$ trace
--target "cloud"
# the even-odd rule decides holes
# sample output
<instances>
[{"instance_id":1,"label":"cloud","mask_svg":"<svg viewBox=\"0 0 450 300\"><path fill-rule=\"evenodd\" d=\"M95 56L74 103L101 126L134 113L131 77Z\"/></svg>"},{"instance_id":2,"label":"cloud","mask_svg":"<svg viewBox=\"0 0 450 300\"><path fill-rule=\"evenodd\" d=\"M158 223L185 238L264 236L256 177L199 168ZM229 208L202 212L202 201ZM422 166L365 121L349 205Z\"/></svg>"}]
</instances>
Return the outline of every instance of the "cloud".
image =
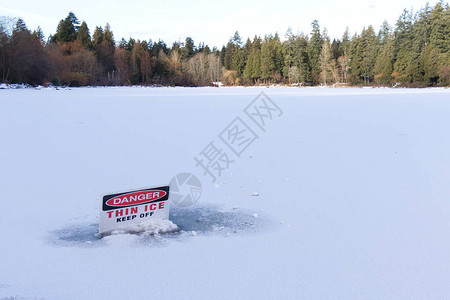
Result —
<instances>
[{"instance_id":1,"label":"cloud","mask_svg":"<svg viewBox=\"0 0 450 300\"><path fill-rule=\"evenodd\" d=\"M36 21L48 23L54 21L50 18L46 17L46 16L28 12L16 9L13 9L0 6L0 13L6 12L9 15L13 15L11 16L18 17L32 19Z\"/></svg>"}]
</instances>

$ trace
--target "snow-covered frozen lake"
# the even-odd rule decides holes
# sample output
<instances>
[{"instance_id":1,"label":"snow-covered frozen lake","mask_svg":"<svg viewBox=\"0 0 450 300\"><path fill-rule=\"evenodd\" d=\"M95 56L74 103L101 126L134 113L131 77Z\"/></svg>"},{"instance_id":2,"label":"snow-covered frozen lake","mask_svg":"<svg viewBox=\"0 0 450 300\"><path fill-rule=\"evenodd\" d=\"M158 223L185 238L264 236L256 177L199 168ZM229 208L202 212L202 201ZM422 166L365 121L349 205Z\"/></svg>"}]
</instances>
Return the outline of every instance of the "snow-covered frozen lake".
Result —
<instances>
[{"instance_id":1,"label":"snow-covered frozen lake","mask_svg":"<svg viewBox=\"0 0 450 300\"><path fill-rule=\"evenodd\" d=\"M0 89L0 299L445 299L450 293L450 90L445 89L196 88L125 88L32 89ZM170 218L181 230L175 233L150 235L118 234L101 239L96 235L101 197L106 194L168 183L176 175L184 172L195 174L202 182L202 196L195 205L183 208L172 205ZM216 174L216 182L193 159L201 157L211 142L230 159L228 168ZM242 138L238 156L221 137L237 118L255 135ZM260 110L259 120L265 120L263 128L244 111L261 92L280 110Z\"/></svg>"}]
</instances>

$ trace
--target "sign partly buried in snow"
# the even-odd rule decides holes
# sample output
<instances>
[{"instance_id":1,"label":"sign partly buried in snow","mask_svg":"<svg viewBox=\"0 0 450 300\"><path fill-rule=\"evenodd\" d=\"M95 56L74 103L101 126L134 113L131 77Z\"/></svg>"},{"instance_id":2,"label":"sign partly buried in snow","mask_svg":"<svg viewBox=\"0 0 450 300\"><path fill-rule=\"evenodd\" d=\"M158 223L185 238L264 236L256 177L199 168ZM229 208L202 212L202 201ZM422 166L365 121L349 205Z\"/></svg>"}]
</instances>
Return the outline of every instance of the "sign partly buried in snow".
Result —
<instances>
[{"instance_id":1,"label":"sign partly buried in snow","mask_svg":"<svg viewBox=\"0 0 450 300\"><path fill-rule=\"evenodd\" d=\"M115 230L126 230L146 221L153 219L169 219L169 197L169 186L158 187L133 191L107 195L103 196L99 224L99 234L108 234Z\"/></svg>"}]
</instances>

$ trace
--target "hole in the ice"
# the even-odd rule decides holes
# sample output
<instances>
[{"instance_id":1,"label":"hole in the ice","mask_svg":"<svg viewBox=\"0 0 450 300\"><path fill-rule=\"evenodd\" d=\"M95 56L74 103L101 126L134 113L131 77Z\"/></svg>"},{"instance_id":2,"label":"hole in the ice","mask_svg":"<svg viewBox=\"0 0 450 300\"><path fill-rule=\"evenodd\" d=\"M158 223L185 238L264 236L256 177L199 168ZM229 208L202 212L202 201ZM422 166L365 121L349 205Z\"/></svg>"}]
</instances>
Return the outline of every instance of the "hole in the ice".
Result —
<instances>
[{"instance_id":1,"label":"hole in the ice","mask_svg":"<svg viewBox=\"0 0 450 300\"><path fill-rule=\"evenodd\" d=\"M186 208L172 207L170 214L170 221L178 226L178 230L170 230L162 233L157 231L146 231L138 233L129 233L121 232L101 238L98 232L98 224L80 224L68 226L51 232L51 240L55 245L64 246L80 246L84 247L101 246L106 246L110 244L122 244L161 245L171 241L180 241L197 236L206 235L217 235L225 237L235 235L252 234L265 231L276 228L280 223L262 215L249 211L241 209L226 209L216 206L195 206Z\"/></svg>"}]
</instances>

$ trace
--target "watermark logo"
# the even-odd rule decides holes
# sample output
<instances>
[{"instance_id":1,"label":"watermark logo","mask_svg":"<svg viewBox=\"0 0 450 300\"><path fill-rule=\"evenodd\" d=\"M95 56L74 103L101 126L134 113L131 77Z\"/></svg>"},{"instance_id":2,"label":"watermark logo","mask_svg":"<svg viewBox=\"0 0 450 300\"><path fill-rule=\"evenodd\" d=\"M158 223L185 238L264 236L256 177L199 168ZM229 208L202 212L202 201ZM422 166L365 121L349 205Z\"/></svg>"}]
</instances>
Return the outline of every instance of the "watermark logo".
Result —
<instances>
[{"instance_id":1,"label":"watermark logo","mask_svg":"<svg viewBox=\"0 0 450 300\"><path fill-rule=\"evenodd\" d=\"M213 184L226 171L230 168L230 164L234 163L250 146L254 142L259 138L258 134L265 133L271 122L280 117L284 113L279 106L262 91L253 101L246 106L242 113L234 118L218 135L219 139L213 140L193 159L196 161L195 167L203 169L203 175L209 177Z\"/></svg>"},{"instance_id":2,"label":"watermark logo","mask_svg":"<svg viewBox=\"0 0 450 300\"><path fill-rule=\"evenodd\" d=\"M196 203L200 199L202 192L202 186L200 180L194 175L190 173L180 173L171 179L170 184L169 183L171 194L170 199L173 204L177 206L183 207L187 207L192 205Z\"/></svg>"},{"instance_id":3,"label":"watermark logo","mask_svg":"<svg viewBox=\"0 0 450 300\"><path fill-rule=\"evenodd\" d=\"M219 134L219 138L238 156L240 156L258 137L254 131L244 123L241 118L237 117Z\"/></svg>"},{"instance_id":4,"label":"watermark logo","mask_svg":"<svg viewBox=\"0 0 450 300\"><path fill-rule=\"evenodd\" d=\"M245 112L248 117L253 120L256 124L262 131L266 131L266 128L271 121L276 117L280 117L283 113L283 112L266 94L262 92L245 108Z\"/></svg>"},{"instance_id":5,"label":"watermark logo","mask_svg":"<svg viewBox=\"0 0 450 300\"><path fill-rule=\"evenodd\" d=\"M214 184L242 155L260 136L259 135L264 134L270 125L270 123L281 116L283 112L279 106L263 92L262 92L250 103L218 134L217 138L210 141L194 158L196 168L200 168L204 176L209 177ZM193 205L200 199L202 192L202 186L200 180L194 175L190 173L181 173L172 178L170 182L171 202L175 205L185 207Z\"/></svg>"}]
</instances>

